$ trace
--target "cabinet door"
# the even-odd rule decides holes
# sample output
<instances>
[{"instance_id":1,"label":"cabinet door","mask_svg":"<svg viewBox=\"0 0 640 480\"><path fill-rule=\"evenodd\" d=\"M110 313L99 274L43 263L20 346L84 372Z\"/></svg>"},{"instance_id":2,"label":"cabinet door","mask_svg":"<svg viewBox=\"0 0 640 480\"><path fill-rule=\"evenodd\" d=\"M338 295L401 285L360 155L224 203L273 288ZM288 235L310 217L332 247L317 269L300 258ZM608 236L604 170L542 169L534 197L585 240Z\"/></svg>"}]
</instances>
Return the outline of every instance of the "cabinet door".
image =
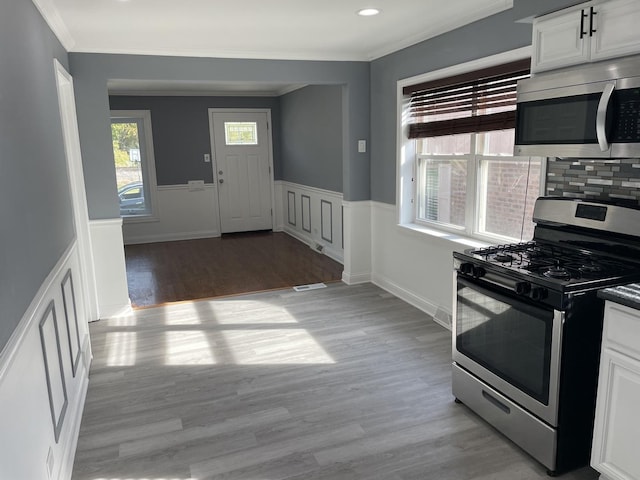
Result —
<instances>
[{"instance_id":1,"label":"cabinet door","mask_svg":"<svg viewBox=\"0 0 640 480\"><path fill-rule=\"evenodd\" d=\"M560 68L589 61L590 52L589 47L589 7L583 6L588 4L582 4L580 8L570 8L535 19L533 25L533 54L531 68L532 72ZM586 34L581 36L581 27ZM583 14L587 16L582 21Z\"/></svg>"},{"instance_id":2,"label":"cabinet door","mask_svg":"<svg viewBox=\"0 0 640 480\"><path fill-rule=\"evenodd\" d=\"M606 347L602 354L599 380L591 465L606 477L615 480L631 480L640 478L640 458L638 454L640 442L640 419L638 415L638 409L640 405L640 362Z\"/></svg>"},{"instance_id":3,"label":"cabinet door","mask_svg":"<svg viewBox=\"0 0 640 480\"><path fill-rule=\"evenodd\" d=\"M637 30L640 23L640 0L611 0L595 6L594 25L596 31L591 40L591 57L592 61L634 54L640 52L640 35Z\"/></svg>"}]
</instances>

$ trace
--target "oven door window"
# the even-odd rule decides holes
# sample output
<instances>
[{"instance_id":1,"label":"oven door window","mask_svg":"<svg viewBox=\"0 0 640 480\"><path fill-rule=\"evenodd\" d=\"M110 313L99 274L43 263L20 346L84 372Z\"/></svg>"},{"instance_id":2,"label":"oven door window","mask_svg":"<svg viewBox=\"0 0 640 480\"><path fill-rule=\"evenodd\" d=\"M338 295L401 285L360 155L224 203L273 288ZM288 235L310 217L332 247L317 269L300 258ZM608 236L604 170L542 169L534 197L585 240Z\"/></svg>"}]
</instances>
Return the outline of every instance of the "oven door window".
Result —
<instances>
[{"instance_id":1,"label":"oven door window","mask_svg":"<svg viewBox=\"0 0 640 480\"><path fill-rule=\"evenodd\" d=\"M553 310L533 305L514 296L504 295L481 287L462 279L458 279L457 291L456 338L456 350L545 405L549 402L550 368L552 340Z\"/></svg>"}]
</instances>

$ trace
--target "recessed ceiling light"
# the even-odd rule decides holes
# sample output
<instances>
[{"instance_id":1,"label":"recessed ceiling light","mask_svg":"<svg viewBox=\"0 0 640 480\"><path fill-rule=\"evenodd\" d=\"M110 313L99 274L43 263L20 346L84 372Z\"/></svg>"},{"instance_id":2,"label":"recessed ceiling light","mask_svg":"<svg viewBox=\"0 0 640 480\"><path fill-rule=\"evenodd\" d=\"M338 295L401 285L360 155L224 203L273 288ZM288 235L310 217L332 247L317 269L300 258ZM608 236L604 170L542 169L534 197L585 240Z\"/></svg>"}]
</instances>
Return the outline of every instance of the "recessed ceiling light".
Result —
<instances>
[{"instance_id":1,"label":"recessed ceiling light","mask_svg":"<svg viewBox=\"0 0 640 480\"><path fill-rule=\"evenodd\" d=\"M357 14L361 16L372 16L376 15L380 13L380 10L376 8L364 8L358 11L357 10Z\"/></svg>"}]
</instances>

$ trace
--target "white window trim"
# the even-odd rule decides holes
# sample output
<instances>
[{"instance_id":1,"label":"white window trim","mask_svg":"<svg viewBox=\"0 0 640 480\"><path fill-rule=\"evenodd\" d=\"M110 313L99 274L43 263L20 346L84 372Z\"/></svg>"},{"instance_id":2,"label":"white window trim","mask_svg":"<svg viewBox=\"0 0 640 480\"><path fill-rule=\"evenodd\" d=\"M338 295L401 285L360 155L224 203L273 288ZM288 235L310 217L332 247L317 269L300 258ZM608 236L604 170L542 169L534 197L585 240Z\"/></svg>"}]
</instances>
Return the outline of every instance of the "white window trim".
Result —
<instances>
[{"instance_id":1,"label":"white window trim","mask_svg":"<svg viewBox=\"0 0 640 480\"><path fill-rule=\"evenodd\" d=\"M122 215L123 223L139 223L159 221L159 215L157 197L157 191L158 187L157 182L154 151L153 146L153 138L151 116L150 110L110 110L110 118L128 118L141 119L144 127L144 137L146 156L147 179L149 183L148 188L150 207L151 214L143 215Z\"/></svg>"},{"instance_id":2,"label":"white window trim","mask_svg":"<svg viewBox=\"0 0 640 480\"><path fill-rule=\"evenodd\" d=\"M409 123L408 110L408 100L403 94L403 88L410 85L431 81L522 59L531 56L532 48L529 46L514 50L400 80L397 82L396 101L397 108L396 157L396 210L399 227L436 237L443 238L472 247L495 242L501 238L497 236L486 236L469 231L465 228L455 228L432 224L428 225L415 221L417 204L414 200L414 187L417 171L416 166L415 141L408 138ZM476 198L467 201L467 214L472 214L477 221L476 208ZM546 178L541 178L539 195L544 195ZM542 172L546 172L546 159L542 159ZM473 167L473 180L476 184L476 173ZM473 229L477 230L475 224Z\"/></svg>"}]
</instances>

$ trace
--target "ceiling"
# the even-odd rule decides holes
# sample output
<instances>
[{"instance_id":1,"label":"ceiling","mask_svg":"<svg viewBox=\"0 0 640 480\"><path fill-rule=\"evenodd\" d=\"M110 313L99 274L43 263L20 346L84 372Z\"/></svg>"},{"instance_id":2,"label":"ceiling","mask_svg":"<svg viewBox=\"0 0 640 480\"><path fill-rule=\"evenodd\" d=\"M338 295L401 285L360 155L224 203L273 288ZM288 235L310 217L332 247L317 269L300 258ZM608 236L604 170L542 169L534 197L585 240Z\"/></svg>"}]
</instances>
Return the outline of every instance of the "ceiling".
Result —
<instances>
[{"instance_id":1,"label":"ceiling","mask_svg":"<svg viewBox=\"0 0 640 480\"><path fill-rule=\"evenodd\" d=\"M344 60L369 61L418 42L512 7L513 0L324 0L316 2L301 0L246 0L226 2L215 0L33 0L67 50L73 52L89 52L238 58L313 60ZM355 11L372 5L381 10L379 16L359 17Z\"/></svg>"},{"instance_id":2,"label":"ceiling","mask_svg":"<svg viewBox=\"0 0 640 480\"><path fill-rule=\"evenodd\" d=\"M304 0L246 0L226 2L215 0L32 0L68 52L164 55L233 58L353 61L369 61L512 7L514 0L325 0L315 3ZM108 85L109 93L123 95L191 95L278 96L304 86L295 84L192 82L171 82L152 80L111 80ZM365 7L376 7L382 11L378 16L360 17L356 12Z\"/></svg>"}]
</instances>

